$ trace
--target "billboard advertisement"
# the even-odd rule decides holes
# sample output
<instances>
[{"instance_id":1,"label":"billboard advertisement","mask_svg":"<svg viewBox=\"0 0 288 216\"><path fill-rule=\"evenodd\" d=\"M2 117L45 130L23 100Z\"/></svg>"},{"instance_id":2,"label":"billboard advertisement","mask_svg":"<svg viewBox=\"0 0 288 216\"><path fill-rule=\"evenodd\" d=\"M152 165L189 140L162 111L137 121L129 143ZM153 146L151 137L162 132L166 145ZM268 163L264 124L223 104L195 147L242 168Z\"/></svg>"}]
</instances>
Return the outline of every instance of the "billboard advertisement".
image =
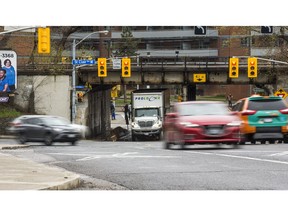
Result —
<instances>
[{"instance_id":1,"label":"billboard advertisement","mask_svg":"<svg viewBox=\"0 0 288 216\"><path fill-rule=\"evenodd\" d=\"M17 55L15 51L7 50L0 50L0 92L4 93L7 92L13 92L16 88L17 90Z\"/></svg>"}]
</instances>

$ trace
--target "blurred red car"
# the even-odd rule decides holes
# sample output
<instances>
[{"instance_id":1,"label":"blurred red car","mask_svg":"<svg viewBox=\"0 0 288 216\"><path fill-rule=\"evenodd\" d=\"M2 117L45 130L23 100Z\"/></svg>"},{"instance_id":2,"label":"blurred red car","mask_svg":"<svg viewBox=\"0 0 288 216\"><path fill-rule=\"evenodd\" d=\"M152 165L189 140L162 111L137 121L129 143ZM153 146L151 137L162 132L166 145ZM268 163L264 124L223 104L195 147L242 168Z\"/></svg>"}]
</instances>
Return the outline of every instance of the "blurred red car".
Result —
<instances>
[{"instance_id":1,"label":"blurred red car","mask_svg":"<svg viewBox=\"0 0 288 216\"><path fill-rule=\"evenodd\" d=\"M164 148L169 149L172 144L180 145L181 148L188 144L230 144L237 148L241 140L240 128L241 126L241 119L236 115L229 111L226 103L219 101L190 101L188 102L175 103L174 108L174 112L166 114L164 121Z\"/></svg>"}]
</instances>

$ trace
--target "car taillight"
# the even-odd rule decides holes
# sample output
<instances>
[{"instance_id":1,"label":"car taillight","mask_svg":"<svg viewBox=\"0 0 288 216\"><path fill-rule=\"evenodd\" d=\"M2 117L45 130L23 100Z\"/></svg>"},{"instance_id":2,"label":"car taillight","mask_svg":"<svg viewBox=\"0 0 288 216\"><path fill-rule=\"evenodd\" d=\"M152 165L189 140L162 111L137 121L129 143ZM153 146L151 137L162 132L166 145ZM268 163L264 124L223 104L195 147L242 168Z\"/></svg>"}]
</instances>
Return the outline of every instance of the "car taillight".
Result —
<instances>
[{"instance_id":1,"label":"car taillight","mask_svg":"<svg viewBox=\"0 0 288 216\"><path fill-rule=\"evenodd\" d=\"M288 114L288 108L286 109L278 110L283 114Z\"/></svg>"},{"instance_id":2,"label":"car taillight","mask_svg":"<svg viewBox=\"0 0 288 216\"><path fill-rule=\"evenodd\" d=\"M246 110L242 112L242 115L253 115L258 111L254 110Z\"/></svg>"}]
</instances>

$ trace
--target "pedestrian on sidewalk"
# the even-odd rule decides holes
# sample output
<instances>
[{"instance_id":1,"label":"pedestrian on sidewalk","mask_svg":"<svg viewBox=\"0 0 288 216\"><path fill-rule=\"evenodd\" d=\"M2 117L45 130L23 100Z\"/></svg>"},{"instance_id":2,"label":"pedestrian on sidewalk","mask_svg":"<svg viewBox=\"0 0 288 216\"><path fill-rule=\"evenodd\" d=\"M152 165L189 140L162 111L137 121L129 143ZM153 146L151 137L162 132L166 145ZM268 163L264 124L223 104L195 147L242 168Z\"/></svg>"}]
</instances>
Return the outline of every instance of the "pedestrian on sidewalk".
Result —
<instances>
[{"instance_id":1,"label":"pedestrian on sidewalk","mask_svg":"<svg viewBox=\"0 0 288 216\"><path fill-rule=\"evenodd\" d=\"M131 120L132 107L131 102L128 106L129 121L130 120Z\"/></svg>"},{"instance_id":2,"label":"pedestrian on sidewalk","mask_svg":"<svg viewBox=\"0 0 288 216\"><path fill-rule=\"evenodd\" d=\"M124 114L127 127L128 130L129 128L129 111L128 104L125 104L124 109Z\"/></svg>"},{"instance_id":3,"label":"pedestrian on sidewalk","mask_svg":"<svg viewBox=\"0 0 288 216\"><path fill-rule=\"evenodd\" d=\"M115 107L113 102L111 102L111 107L110 108L111 110L112 120L115 120L116 118L115 111Z\"/></svg>"},{"instance_id":4,"label":"pedestrian on sidewalk","mask_svg":"<svg viewBox=\"0 0 288 216\"><path fill-rule=\"evenodd\" d=\"M233 97L230 93L227 97L228 105L229 108L232 108L232 103Z\"/></svg>"}]
</instances>

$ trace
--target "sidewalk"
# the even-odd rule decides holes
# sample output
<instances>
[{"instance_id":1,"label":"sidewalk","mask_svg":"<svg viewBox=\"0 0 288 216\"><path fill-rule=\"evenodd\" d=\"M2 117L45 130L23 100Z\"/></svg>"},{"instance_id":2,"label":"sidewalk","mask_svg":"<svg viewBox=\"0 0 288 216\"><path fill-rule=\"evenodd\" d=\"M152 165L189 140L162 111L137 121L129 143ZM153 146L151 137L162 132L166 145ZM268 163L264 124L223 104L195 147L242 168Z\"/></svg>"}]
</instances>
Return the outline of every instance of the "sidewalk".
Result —
<instances>
[{"instance_id":1,"label":"sidewalk","mask_svg":"<svg viewBox=\"0 0 288 216\"><path fill-rule=\"evenodd\" d=\"M27 159L17 157L9 154L2 150L9 150L29 147L29 145L11 144L0 144L0 186L0 190L68 190L76 188L80 186L81 181L79 175L60 168L43 164L37 163ZM124 130L127 130L127 126L125 120L123 112L116 112L116 119L111 121L111 128L114 129L121 126ZM13 136L0 136L0 139L13 139Z\"/></svg>"},{"instance_id":2,"label":"sidewalk","mask_svg":"<svg viewBox=\"0 0 288 216\"><path fill-rule=\"evenodd\" d=\"M4 144L0 144L0 190L67 190L75 188L80 185L80 175L67 171L63 169L42 164L37 163L26 159L16 157L1 151L2 150L21 148L26 148L30 145Z\"/></svg>"},{"instance_id":3,"label":"sidewalk","mask_svg":"<svg viewBox=\"0 0 288 216\"><path fill-rule=\"evenodd\" d=\"M114 120L111 119L111 128L113 129L119 126L125 129L127 129L127 126L125 121L124 112L117 112L115 113L116 115L116 119ZM130 129L131 120L129 123L129 127Z\"/></svg>"}]
</instances>

